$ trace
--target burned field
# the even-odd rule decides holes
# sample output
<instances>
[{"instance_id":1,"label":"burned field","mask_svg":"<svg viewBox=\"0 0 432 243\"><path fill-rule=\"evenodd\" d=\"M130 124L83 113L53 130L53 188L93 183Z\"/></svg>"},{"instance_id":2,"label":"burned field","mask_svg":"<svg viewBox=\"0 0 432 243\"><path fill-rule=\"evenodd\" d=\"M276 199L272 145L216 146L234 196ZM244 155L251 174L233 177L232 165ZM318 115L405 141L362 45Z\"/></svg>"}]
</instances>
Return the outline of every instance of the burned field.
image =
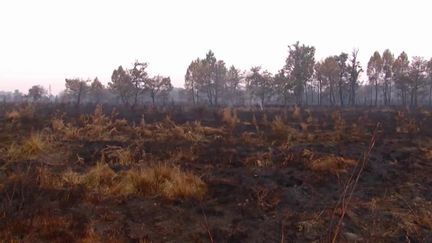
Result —
<instances>
[{"instance_id":1,"label":"burned field","mask_svg":"<svg viewBox=\"0 0 432 243\"><path fill-rule=\"evenodd\" d=\"M269 242L352 242L359 241L382 242L432 242L432 112L425 110L410 111L397 109L274 108L263 111L242 108L236 109L183 108L138 110L130 114L99 106L63 113L60 107L11 106L2 108L0 122L0 238L7 242Z\"/></svg>"}]
</instances>

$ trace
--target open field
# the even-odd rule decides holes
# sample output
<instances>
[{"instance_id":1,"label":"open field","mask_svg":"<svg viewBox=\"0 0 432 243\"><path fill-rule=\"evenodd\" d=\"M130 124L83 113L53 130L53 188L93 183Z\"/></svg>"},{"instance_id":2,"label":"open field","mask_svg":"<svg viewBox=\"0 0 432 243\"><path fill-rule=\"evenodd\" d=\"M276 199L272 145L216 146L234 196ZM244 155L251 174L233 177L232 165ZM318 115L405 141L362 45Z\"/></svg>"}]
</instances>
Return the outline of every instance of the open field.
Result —
<instances>
[{"instance_id":1,"label":"open field","mask_svg":"<svg viewBox=\"0 0 432 243\"><path fill-rule=\"evenodd\" d=\"M428 110L411 111L393 108L270 108L264 111L243 108L233 109L188 108L180 107L161 109L139 109L134 113L124 110L115 111L112 107L82 107L80 113L73 108L52 105L45 107L22 105L5 105L0 109L0 238L7 242L312 242L432 242L432 112Z\"/></svg>"}]
</instances>

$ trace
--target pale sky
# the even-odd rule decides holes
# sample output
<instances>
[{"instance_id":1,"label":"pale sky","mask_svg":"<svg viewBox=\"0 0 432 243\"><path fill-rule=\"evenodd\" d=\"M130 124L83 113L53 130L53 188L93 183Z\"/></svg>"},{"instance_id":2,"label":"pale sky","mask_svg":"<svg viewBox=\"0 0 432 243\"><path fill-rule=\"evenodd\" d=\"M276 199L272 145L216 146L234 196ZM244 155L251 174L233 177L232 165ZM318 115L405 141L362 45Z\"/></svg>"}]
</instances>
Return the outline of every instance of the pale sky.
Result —
<instances>
[{"instance_id":1,"label":"pale sky","mask_svg":"<svg viewBox=\"0 0 432 243\"><path fill-rule=\"evenodd\" d=\"M258 65L274 73L283 66L288 52L288 46L298 41L317 48L316 59L349 51L358 47L363 69L375 49L381 52L387 47L397 56L403 49L411 56L423 56L428 59L432 56L431 5L428 0L393 1L389 0L317 0L313 1L239 0L150 0L146 1L122 0L115 1L103 0L0 0L0 90L12 91L16 89L26 92L34 84L40 84L47 88L51 85L54 94L64 89L64 78L93 78L97 76L105 84L109 81L112 71L120 65L129 68L136 59L148 62L150 75L162 74L171 77L175 87L183 87L184 75L191 60L204 56L210 48L214 51L218 59L222 59L229 65L233 64L243 70Z\"/></svg>"}]
</instances>

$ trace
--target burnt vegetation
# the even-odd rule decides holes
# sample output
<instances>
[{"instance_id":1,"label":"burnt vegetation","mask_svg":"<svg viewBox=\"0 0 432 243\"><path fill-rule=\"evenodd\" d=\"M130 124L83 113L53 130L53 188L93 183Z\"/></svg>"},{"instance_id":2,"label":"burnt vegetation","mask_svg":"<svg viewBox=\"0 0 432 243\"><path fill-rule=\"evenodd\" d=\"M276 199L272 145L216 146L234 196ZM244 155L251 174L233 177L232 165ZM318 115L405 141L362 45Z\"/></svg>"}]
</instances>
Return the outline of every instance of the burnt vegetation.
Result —
<instances>
[{"instance_id":1,"label":"burnt vegetation","mask_svg":"<svg viewBox=\"0 0 432 243\"><path fill-rule=\"evenodd\" d=\"M364 241L392 242L405 240L427 242L432 238L432 210L430 189L432 168L429 162L432 158L431 128L432 114L428 109L409 110L389 108L351 108L335 109L308 107L269 108L263 111L255 108L137 107L133 111L105 106L82 106L78 116L75 105L64 107L42 104L9 104L1 108L0 199L0 238L9 241L34 241L125 242L133 241L150 242L180 241L189 242L219 242Z\"/></svg>"},{"instance_id":2,"label":"burnt vegetation","mask_svg":"<svg viewBox=\"0 0 432 243\"><path fill-rule=\"evenodd\" d=\"M315 61L315 48L297 42L289 47L289 53L282 68L275 75L259 66L243 71L216 58L212 51L192 61L186 71L184 88L173 88L170 77L150 74L147 70L149 63L136 61L130 68L117 67L112 73L111 80L105 85L98 79L66 78L64 91L55 97L41 85L32 86L26 95L19 92L2 93L3 100L0 104L0 239L9 242L361 242L432 242L432 236L432 164L432 111L432 62L420 57L409 58L405 52L396 57L388 50L374 53L364 68L358 61L358 49Z\"/></svg>"}]
</instances>

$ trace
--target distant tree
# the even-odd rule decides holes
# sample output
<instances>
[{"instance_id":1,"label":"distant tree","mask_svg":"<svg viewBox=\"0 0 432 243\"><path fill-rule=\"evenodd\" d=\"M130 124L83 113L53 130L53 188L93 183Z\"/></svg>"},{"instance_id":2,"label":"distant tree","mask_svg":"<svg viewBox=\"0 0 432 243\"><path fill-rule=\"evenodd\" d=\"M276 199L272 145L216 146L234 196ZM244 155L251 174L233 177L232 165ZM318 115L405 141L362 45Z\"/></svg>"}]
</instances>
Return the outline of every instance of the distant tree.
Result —
<instances>
[{"instance_id":1,"label":"distant tree","mask_svg":"<svg viewBox=\"0 0 432 243\"><path fill-rule=\"evenodd\" d=\"M227 69L224 61L219 59L216 63L213 71L214 75L214 82L213 86L214 94L214 100L212 103L217 106L218 106L220 102L220 98L224 96L224 95L226 84Z\"/></svg>"},{"instance_id":2,"label":"distant tree","mask_svg":"<svg viewBox=\"0 0 432 243\"><path fill-rule=\"evenodd\" d=\"M121 66L118 67L118 68L113 71L111 78L111 82L107 83L113 93L120 98L122 103L125 105L130 106L130 101L134 94L134 85L133 85L131 77L127 71Z\"/></svg>"},{"instance_id":3,"label":"distant tree","mask_svg":"<svg viewBox=\"0 0 432 243\"><path fill-rule=\"evenodd\" d=\"M225 63L221 60L217 60L213 52L211 50L206 54L206 58L202 60L201 66L203 73L202 79L198 81L200 81L198 86L201 92L207 95L208 100L210 105L218 105L219 98L223 88L226 76L227 68L226 70Z\"/></svg>"},{"instance_id":4,"label":"distant tree","mask_svg":"<svg viewBox=\"0 0 432 243\"><path fill-rule=\"evenodd\" d=\"M293 82L290 81L290 77L285 73L284 69L281 69L274 77L274 90L279 96L283 100L283 104L286 106L288 103L288 101L293 92L292 93L293 86Z\"/></svg>"},{"instance_id":5,"label":"distant tree","mask_svg":"<svg viewBox=\"0 0 432 243\"><path fill-rule=\"evenodd\" d=\"M367 76L368 74L370 84L375 86L375 106L379 105L378 104L378 95L379 83L381 79L382 70L383 66L383 62L381 56L376 50L373 55L370 58L369 63L368 61Z\"/></svg>"},{"instance_id":6,"label":"distant tree","mask_svg":"<svg viewBox=\"0 0 432 243\"><path fill-rule=\"evenodd\" d=\"M206 55L206 59L197 59L194 61L192 61L187 70L185 77L185 88L191 92L194 104L198 99L200 93L205 94L210 105L218 105L220 99L223 95L224 89L226 86L226 81L227 69L224 62L221 60L217 60L213 52L210 50Z\"/></svg>"},{"instance_id":7,"label":"distant tree","mask_svg":"<svg viewBox=\"0 0 432 243\"><path fill-rule=\"evenodd\" d=\"M272 96L272 78L271 74L267 71L261 72L261 67L252 67L250 71L252 72L246 77L246 78L248 85L247 89L251 91L250 92L253 96L257 97L260 101L261 107L265 107L265 100Z\"/></svg>"},{"instance_id":8,"label":"distant tree","mask_svg":"<svg viewBox=\"0 0 432 243\"><path fill-rule=\"evenodd\" d=\"M230 100L231 105L232 104L238 104L240 96L240 92L242 79L241 71L233 66L231 66L228 71L226 75L226 80L224 89L226 90L226 96L228 100Z\"/></svg>"},{"instance_id":9,"label":"distant tree","mask_svg":"<svg viewBox=\"0 0 432 243\"><path fill-rule=\"evenodd\" d=\"M144 89L149 92L152 100L152 104L155 105L155 101L156 97L160 94L169 93L173 88L170 77L164 77L159 75L155 76L156 77L146 79L145 83L144 84Z\"/></svg>"},{"instance_id":10,"label":"distant tree","mask_svg":"<svg viewBox=\"0 0 432 243\"><path fill-rule=\"evenodd\" d=\"M346 91L346 87L348 84L349 73L348 72L348 63L347 65L348 59L348 54L343 52L338 56L335 56L336 61L338 65L338 69L339 73L337 83L338 92L339 96L339 102L341 106L344 106L344 98Z\"/></svg>"},{"instance_id":11,"label":"distant tree","mask_svg":"<svg viewBox=\"0 0 432 243\"><path fill-rule=\"evenodd\" d=\"M42 99L45 95L46 97L47 91L43 86L39 85L35 85L31 87L28 92L28 97L29 97L35 102L40 101L38 100Z\"/></svg>"},{"instance_id":12,"label":"distant tree","mask_svg":"<svg viewBox=\"0 0 432 243\"><path fill-rule=\"evenodd\" d=\"M429 95L429 106L432 106L432 58L428 61L427 66L427 77L429 88L428 97Z\"/></svg>"},{"instance_id":13,"label":"distant tree","mask_svg":"<svg viewBox=\"0 0 432 243\"><path fill-rule=\"evenodd\" d=\"M392 69L394 78L395 86L396 89L399 90L402 102L402 105L406 106L407 102L408 92L410 61L409 63L408 55L404 52L402 52L398 57L393 64Z\"/></svg>"},{"instance_id":14,"label":"distant tree","mask_svg":"<svg viewBox=\"0 0 432 243\"><path fill-rule=\"evenodd\" d=\"M204 76L199 85L201 91L206 94L210 105L213 105L213 99L215 95L216 90L215 83L215 68L217 60L214 53L210 49L209 51L206 55L206 57L203 61L202 67L204 70Z\"/></svg>"},{"instance_id":15,"label":"distant tree","mask_svg":"<svg viewBox=\"0 0 432 243\"><path fill-rule=\"evenodd\" d=\"M320 62L315 65L315 69L316 77L318 81L319 89L318 87L319 97L319 104L322 105L322 89L328 87L329 89L328 95L329 97L329 101L331 105L335 105L336 103L335 91L336 83L339 78L340 73L338 64L338 60L337 56L331 56Z\"/></svg>"},{"instance_id":16,"label":"distant tree","mask_svg":"<svg viewBox=\"0 0 432 243\"><path fill-rule=\"evenodd\" d=\"M303 104L303 97L305 93L305 89L307 82L309 82L313 76L315 60L314 56L315 54L315 47L311 46L301 45L297 42L289 47L289 55L286 60L284 71L289 75L290 79L293 83L294 92L296 99L296 104Z\"/></svg>"},{"instance_id":17,"label":"distant tree","mask_svg":"<svg viewBox=\"0 0 432 243\"><path fill-rule=\"evenodd\" d=\"M389 51L391 50L387 49L383 52L382 59L382 66L383 78L383 82L384 88L383 86L384 101L384 105L390 105L391 101L392 86L393 78L393 72L392 68L395 60L394 59L394 55Z\"/></svg>"},{"instance_id":18,"label":"distant tree","mask_svg":"<svg viewBox=\"0 0 432 243\"><path fill-rule=\"evenodd\" d=\"M418 95L419 91L423 86L426 80L426 72L427 62L423 59L425 58L421 57L416 56L415 58L414 56L410 66L409 78L410 96L410 103L412 107L417 107L418 103Z\"/></svg>"},{"instance_id":19,"label":"distant tree","mask_svg":"<svg viewBox=\"0 0 432 243\"><path fill-rule=\"evenodd\" d=\"M186 91L190 93L192 97L192 100L193 104L197 104L199 97L199 89L200 83L202 83L204 79L205 72L204 67L202 62L199 58L193 61L192 61L187 70L185 77L185 87Z\"/></svg>"},{"instance_id":20,"label":"distant tree","mask_svg":"<svg viewBox=\"0 0 432 243\"><path fill-rule=\"evenodd\" d=\"M104 85L100 82L98 78L96 77L90 85L90 88L89 93L92 98L96 103L100 103L101 100L104 94L105 89Z\"/></svg>"},{"instance_id":21,"label":"distant tree","mask_svg":"<svg viewBox=\"0 0 432 243\"><path fill-rule=\"evenodd\" d=\"M358 49L354 49L351 55L350 63L347 68L347 72L349 73L349 105L355 106L356 102L355 98L356 96L356 89L358 85L358 78L361 72L363 71L359 61L358 60Z\"/></svg>"},{"instance_id":22,"label":"distant tree","mask_svg":"<svg viewBox=\"0 0 432 243\"><path fill-rule=\"evenodd\" d=\"M65 79L66 93L72 97L76 98L76 105L79 106L83 98L87 93L89 88L87 84L90 80L84 80L76 78L74 79Z\"/></svg>"},{"instance_id":23,"label":"distant tree","mask_svg":"<svg viewBox=\"0 0 432 243\"><path fill-rule=\"evenodd\" d=\"M145 88L145 84L148 80L148 74L146 71L147 66L148 68L148 63L144 63L142 62L136 61L133 68L129 70L129 72L131 80L133 87L132 94L133 92L133 102L131 106L133 110L138 103L138 96L144 92Z\"/></svg>"},{"instance_id":24,"label":"distant tree","mask_svg":"<svg viewBox=\"0 0 432 243\"><path fill-rule=\"evenodd\" d=\"M24 96L24 94L23 94L18 90L16 89L13 94L13 101L16 102L21 102L23 100Z\"/></svg>"}]
</instances>

